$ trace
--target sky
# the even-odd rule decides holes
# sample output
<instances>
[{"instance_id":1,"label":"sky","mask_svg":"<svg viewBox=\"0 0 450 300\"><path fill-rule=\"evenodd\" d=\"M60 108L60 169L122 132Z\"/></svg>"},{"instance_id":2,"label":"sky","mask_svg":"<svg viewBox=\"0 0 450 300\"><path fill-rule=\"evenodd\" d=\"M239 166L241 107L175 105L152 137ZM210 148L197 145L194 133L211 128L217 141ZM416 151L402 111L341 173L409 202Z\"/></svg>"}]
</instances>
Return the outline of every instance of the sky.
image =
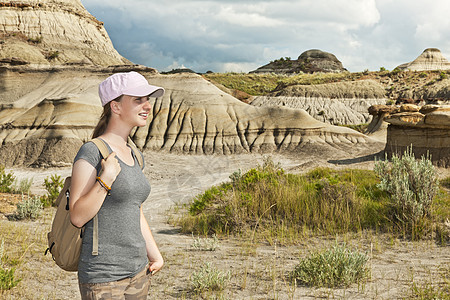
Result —
<instances>
[{"instance_id":1,"label":"sky","mask_svg":"<svg viewBox=\"0 0 450 300\"><path fill-rule=\"evenodd\" d=\"M162 72L180 68L188 68L198 72L248 72L282 57L297 59L300 54L311 49L317 49L334 54L349 72L376 71L383 67L390 70L403 63L412 61L427 48L438 48L446 58L450 60L450 1L446 0L293 0L117 0L80 0L86 9L99 20L102 21L117 51L132 62L154 68Z\"/></svg>"}]
</instances>

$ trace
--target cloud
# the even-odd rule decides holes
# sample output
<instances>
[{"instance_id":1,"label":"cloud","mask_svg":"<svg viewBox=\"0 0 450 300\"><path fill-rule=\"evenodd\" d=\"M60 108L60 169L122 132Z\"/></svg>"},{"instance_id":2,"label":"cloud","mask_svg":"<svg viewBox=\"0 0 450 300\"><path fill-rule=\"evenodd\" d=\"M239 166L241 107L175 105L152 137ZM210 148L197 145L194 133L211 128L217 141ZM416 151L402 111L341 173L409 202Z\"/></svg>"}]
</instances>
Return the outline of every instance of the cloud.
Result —
<instances>
[{"instance_id":1,"label":"cloud","mask_svg":"<svg viewBox=\"0 0 450 300\"><path fill-rule=\"evenodd\" d=\"M104 24L116 48L124 56L136 63L144 64L165 71L173 67L182 65L199 72L211 71L221 72L237 70L247 72L278 58L287 56L295 58L308 49L320 49L335 54L349 71L373 70L383 66L391 69L400 64L415 58L427 47L437 47L445 54L450 52L450 43L447 38L450 34L450 19L445 15L450 9L450 3L446 0L434 0L433 5L420 1L396 0L301 0L294 1L262 0L245 1L219 0L214 1L198 0L175 0L171 1L141 0L118 1L82 0L84 6Z\"/></svg>"}]
</instances>

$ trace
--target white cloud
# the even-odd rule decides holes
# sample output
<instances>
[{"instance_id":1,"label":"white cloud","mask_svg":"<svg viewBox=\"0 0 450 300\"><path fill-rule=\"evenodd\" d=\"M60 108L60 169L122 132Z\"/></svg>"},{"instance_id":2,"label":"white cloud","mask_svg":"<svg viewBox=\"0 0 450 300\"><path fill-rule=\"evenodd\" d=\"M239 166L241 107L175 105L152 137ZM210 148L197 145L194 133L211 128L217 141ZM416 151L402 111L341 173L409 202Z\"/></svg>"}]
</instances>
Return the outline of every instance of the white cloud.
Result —
<instances>
[{"instance_id":1,"label":"white cloud","mask_svg":"<svg viewBox=\"0 0 450 300\"><path fill-rule=\"evenodd\" d=\"M450 53L450 18L446 15L450 9L450 0L436 0L431 4L424 1L396 0L255 0L234 1L230 0L175 0L171 1L143 0L82 0L85 7L100 20L104 22L114 44L121 54L135 62L166 70L172 66L182 65L199 72L210 71L250 71L275 59L288 56L294 58L309 49L320 49L335 54L343 63L346 68L352 71L361 71L365 69L377 69L381 66L392 69L401 63L412 60L428 47L438 47L444 54Z\"/></svg>"}]
</instances>

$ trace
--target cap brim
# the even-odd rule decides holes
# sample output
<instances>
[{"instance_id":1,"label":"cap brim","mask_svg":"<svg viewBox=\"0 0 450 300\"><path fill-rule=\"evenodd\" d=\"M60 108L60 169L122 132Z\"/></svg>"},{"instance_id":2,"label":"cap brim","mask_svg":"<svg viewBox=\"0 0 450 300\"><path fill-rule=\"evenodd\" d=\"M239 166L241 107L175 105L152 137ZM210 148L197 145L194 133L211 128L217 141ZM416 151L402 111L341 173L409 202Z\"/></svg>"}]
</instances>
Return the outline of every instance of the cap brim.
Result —
<instances>
[{"instance_id":1,"label":"cap brim","mask_svg":"<svg viewBox=\"0 0 450 300\"><path fill-rule=\"evenodd\" d=\"M148 85L144 85L142 86L136 87L123 91L123 94L126 95L137 97L141 97L146 96L158 98L164 95L164 88L156 86Z\"/></svg>"}]
</instances>

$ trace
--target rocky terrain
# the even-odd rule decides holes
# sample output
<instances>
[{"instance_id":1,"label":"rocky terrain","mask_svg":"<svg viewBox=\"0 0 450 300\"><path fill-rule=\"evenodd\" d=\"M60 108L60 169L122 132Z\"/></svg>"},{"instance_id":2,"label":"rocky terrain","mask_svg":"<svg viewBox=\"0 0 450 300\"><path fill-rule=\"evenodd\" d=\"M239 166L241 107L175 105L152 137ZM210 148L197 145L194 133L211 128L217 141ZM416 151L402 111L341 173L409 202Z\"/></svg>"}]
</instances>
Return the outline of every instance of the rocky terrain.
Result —
<instances>
[{"instance_id":1,"label":"rocky terrain","mask_svg":"<svg viewBox=\"0 0 450 300\"><path fill-rule=\"evenodd\" d=\"M255 152L290 151L301 151L313 146L330 150L335 148L343 150L356 145L366 147L379 142L350 129L331 125L315 120L304 111L278 107L258 107L246 104L223 92L200 76L193 74L159 75L152 69L138 68L153 84L163 86L166 90L164 97L152 101L153 109L147 127L139 128L133 135L136 144L143 149L183 153L208 154L225 154ZM3 79L6 84L9 102L3 103L0 113L1 139L0 157L5 165L44 166L62 166L70 164L73 157L82 142L87 141L101 111L100 103L96 94L99 82L116 69L98 69L89 72L85 69L67 69L54 72L25 72L20 67L12 68L3 69ZM29 87L17 95L14 86L24 85L27 81Z\"/></svg>"},{"instance_id":2,"label":"rocky terrain","mask_svg":"<svg viewBox=\"0 0 450 300\"><path fill-rule=\"evenodd\" d=\"M357 81L340 82L314 85L293 85L267 95L255 97L251 104L255 106L280 106L298 109L303 109L317 120L327 123L336 125L343 124L355 124L369 123L371 119L368 109L371 105L386 104L387 100L384 87L375 80L361 80Z\"/></svg>"},{"instance_id":3,"label":"rocky terrain","mask_svg":"<svg viewBox=\"0 0 450 300\"><path fill-rule=\"evenodd\" d=\"M289 58L282 58L271 62L249 73L271 73L284 74L303 73L326 72L341 72L346 71L341 62L333 54L315 49L304 51L295 61Z\"/></svg>"},{"instance_id":4,"label":"rocky terrain","mask_svg":"<svg viewBox=\"0 0 450 300\"><path fill-rule=\"evenodd\" d=\"M80 0L25 0L21 1L8 1L0 2L0 63L18 65L28 65L36 67L48 65L74 64L79 65L97 65L102 66L130 64L128 60L121 56L115 49L102 23L90 14L83 6Z\"/></svg>"}]
</instances>

